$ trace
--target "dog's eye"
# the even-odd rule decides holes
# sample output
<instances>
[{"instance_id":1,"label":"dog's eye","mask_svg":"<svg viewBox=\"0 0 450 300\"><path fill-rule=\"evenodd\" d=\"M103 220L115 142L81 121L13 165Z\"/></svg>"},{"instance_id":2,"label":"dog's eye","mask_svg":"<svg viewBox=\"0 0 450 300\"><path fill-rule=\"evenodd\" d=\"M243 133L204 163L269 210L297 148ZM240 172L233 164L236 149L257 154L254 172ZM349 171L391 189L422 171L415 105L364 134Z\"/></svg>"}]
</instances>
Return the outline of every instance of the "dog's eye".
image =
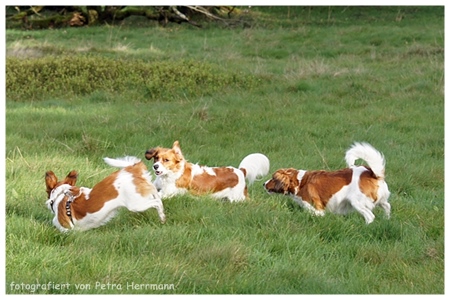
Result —
<instances>
[{"instance_id":1,"label":"dog's eye","mask_svg":"<svg viewBox=\"0 0 450 300\"><path fill-rule=\"evenodd\" d=\"M169 162L169 159L165 158L167 159L162 160L165 162Z\"/></svg>"}]
</instances>

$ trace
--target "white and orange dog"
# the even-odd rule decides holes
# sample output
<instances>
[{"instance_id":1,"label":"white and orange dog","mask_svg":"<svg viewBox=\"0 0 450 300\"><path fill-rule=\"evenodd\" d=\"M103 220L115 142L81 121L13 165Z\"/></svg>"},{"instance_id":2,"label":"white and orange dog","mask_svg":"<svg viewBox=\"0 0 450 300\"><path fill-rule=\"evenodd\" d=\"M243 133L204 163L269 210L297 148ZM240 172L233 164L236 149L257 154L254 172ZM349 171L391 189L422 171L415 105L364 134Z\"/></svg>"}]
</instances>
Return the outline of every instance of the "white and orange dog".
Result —
<instances>
[{"instance_id":1,"label":"white and orange dog","mask_svg":"<svg viewBox=\"0 0 450 300\"><path fill-rule=\"evenodd\" d=\"M364 217L367 224L371 223L376 218L372 212L377 204L384 209L386 216L390 218L390 205L388 201L390 194L385 178L385 163L384 156L369 144L365 143L355 143L346 153L345 159L349 168L336 171L312 171L298 170L291 168L278 170L273 174L272 178L264 183L264 187L268 193L278 193L289 195L301 206L311 211L316 215L323 216L326 211L338 214L346 214L354 210L358 212ZM353 165L358 158L367 162L370 167Z\"/></svg>"},{"instance_id":2,"label":"white and orange dog","mask_svg":"<svg viewBox=\"0 0 450 300\"><path fill-rule=\"evenodd\" d=\"M175 141L172 148L164 148L158 147L147 150L144 156L149 160L154 159L153 168L157 177L154 183L159 191L162 198L167 198L178 194L182 194L188 192L195 195L209 194L216 198L222 199L225 198L232 202L237 201L242 201L248 197L246 178L249 184L253 183L257 177L268 175L270 165L269 160L265 155L258 153L254 153L247 156L242 160L238 168L230 167L208 167L190 163L184 158L178 141Z\"/></svg>"},{"instance_id":3,"label":"white and orange dog","mask_svg":"<svg viewBox=\"0 0 450 300\"><path fill-rule=\"evenodd\" d=\"M156 189L151 181L151 177L145 165L140 159L133 157L125 157L117 159L105 158L105 162L111 166L122 168L107 177L95 185L92 189L88 188L75 186L78 174L76 171L71 171L64 180L59 182L53 171L46 172L45 179L48 198L46 205L55 215L53 223L60 231L66 232L71 229L86 230L98 227L106 223L114 216L117 208L124 207L133 212L141 212L151 208L156 208L161 222L165 223L165 216L162 202Z\"/></svg>"}]
</instances>

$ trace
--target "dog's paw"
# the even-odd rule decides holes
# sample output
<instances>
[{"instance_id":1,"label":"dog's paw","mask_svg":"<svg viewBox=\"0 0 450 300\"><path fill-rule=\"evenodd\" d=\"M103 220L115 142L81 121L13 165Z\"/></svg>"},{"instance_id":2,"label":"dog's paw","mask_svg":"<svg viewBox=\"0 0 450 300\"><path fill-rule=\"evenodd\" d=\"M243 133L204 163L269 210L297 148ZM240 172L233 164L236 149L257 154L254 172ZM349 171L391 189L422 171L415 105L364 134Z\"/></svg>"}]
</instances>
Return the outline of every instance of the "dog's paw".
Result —
<instances>
[{"instance_id":1,"label":"dog's paw","mask_svg":"<svg viewBox=\"0 0 450 300\"><path fill-rule=\"evenodd\" d=\"M161 224L165 224L166 220L166 216L164 214L161 218L160 216L160 220Z\"/></svg>"},{"instance_id":2,"label":"dog's paw","mask_svg":"<svg viewBox=\"0 0 450 300\"><path fill-rule=\"evenodd\" d=\"M325 212L322 210L316 210L313 212L315 216L319 216L321 217L325 216Z\"/></svg>"}]
</instances>

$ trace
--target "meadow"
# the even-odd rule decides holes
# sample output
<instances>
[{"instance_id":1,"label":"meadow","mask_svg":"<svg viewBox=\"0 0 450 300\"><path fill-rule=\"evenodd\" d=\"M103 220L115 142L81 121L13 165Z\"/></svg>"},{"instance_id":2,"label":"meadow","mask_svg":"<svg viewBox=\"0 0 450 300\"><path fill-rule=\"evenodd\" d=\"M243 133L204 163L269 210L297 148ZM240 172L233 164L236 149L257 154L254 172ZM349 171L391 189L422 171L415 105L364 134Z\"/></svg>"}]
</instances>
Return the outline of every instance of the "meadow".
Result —
<instances>
[{"instance_id":1,"label":"meadow","mask_svg":"<svg viewBox=\"0 0 450 300\"><path fill-rule=\"evenodd\" d=\"M6 187L5 230L6 294L412 294L444 294L444 7L314 7L251 7L251 26L225 28L219 24L208 24L203 29L174 24L164 27L136 20L108 26L27 31L6 29L6 115L5 176ZM78 185L90 187L115 170L104 163L101 158L133 155L144 159L145 150L155 146L169 147L178 139L185 156L191 162L211 166L238 166L244 156L253 152L265 153L271 161L270 173L281 167L333 170L345 167L344 153L354 141L366 141L385 154L387 180L391 194L392 217L386 220L382 209L375 209L376 220L368 226L360 214L312 216L286 197L266 194L261 185L270 175L249 187L250 199L239 204L186 195L164 200L167 222L161 225L154 210L136 214L123 210L105 226L85 232L60 233L51 223L53 217L44 204L46 200L44 173L51 169L61 178L74 169L79 171Z\"/></svg>"}]
</instances>

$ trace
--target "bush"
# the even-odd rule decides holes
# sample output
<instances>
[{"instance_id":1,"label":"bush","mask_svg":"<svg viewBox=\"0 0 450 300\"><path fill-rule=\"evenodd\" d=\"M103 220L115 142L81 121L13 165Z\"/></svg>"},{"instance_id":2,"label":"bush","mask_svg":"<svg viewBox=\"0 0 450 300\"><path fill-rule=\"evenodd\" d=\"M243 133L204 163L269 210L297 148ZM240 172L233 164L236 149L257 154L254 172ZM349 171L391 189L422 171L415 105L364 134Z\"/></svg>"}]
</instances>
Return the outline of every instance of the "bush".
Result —
<instances>
[{"instance_id":1,"label":"bush","mask_svg":"<svg viewBox=\"0 0 450 300\"><path fill-rule=\"evenodd\" d=\"M210 64L192 61L159 61L147 62L139 60L119 60L101 57L64 56L55 58L47 56L42 58L32 59L8 58L6 64L6 87L8 100L21 101L40 100L47 97L66 95L86 95L100 90L113 93L126 94L131 90L142 94L143 100L169 99L182 96L188 97L208 95L229 88L249 88L256 85L257 80L251 76L227 72L223 73L218 67Z\"/></svg>"}]
</instances>

